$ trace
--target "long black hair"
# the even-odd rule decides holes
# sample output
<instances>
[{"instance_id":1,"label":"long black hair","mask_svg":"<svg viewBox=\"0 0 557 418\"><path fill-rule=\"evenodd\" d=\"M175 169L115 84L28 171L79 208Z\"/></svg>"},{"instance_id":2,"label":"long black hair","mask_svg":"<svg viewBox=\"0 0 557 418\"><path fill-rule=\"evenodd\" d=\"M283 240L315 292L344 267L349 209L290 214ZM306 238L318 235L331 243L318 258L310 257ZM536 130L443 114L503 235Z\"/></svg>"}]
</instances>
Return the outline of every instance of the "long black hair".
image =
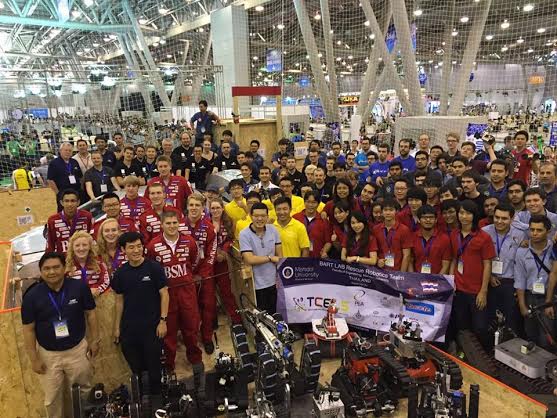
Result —
<instances>
[{"instance_id":1,"label":"long black hair","mask_svg":"<svg viewBox=\"0 0 557 418\"><path fill-rule=\"evenodd\" d=\"M369 257L368 248L369 248L370 232L368 224L368 221L363 213L359 211L355 211L350 214L349 221L350 225L347 236L347 251L351 248L358 244L357 255L361 257ZM358 243L356 239L356 234L351 226L351 218L355 218L358 222L362 222L364 224L364 228L361 233L361 237Z\"/></svg>"},{"instance_id":2,"label":"long black hair","mask_svg":"<svg viewBox=\"0 0 557 418\"><path fill-rule=\"evenodd\" d=\"M470 199L466 199L460 203L460 210L464 210L469 213L473 214L473 217L472 230L475 231L478 229L478 225L480 220L480 212L478 207L476 203Z\"/></svg>"},{"instance_id":3,"label":"long black hair","mask_svg":"<svg viewBox=\"0 0 557 418\"><path fill-rule=\"evenodd\" d=\"M336 203L342 200L338 197L337 192L336 190L338 185L341 184L346 185L349 189L348 197L346 199L350 204L351 207L353 200L353 188L351 184L348 179L342 178L340 178L335 182L333 192L333 202Z\"/></svg>"}]
</instances>

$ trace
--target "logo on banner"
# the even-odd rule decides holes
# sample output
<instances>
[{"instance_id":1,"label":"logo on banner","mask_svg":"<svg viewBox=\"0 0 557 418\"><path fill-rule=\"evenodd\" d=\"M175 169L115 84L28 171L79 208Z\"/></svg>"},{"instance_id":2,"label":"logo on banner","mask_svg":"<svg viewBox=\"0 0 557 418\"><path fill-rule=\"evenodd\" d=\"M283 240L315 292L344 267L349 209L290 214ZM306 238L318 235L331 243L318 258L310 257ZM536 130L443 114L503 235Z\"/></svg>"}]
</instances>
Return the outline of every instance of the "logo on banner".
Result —
<instances>
[{"instance_id":1,"label":"logo on banner","mask_svg":"<svg viewBox=\"0 0 557 418\"><path fill-rule=\"evenodd\" d=\"M407 302L404 308L408 311L417 313L425 315L433 316L435 312L435 309L434 305L426 303L420 302Z\"/></svg>"},{"instance_id":2,"label":"logo on banner","mask_svg":"<svg viewBox=\"0 0 557 418\"><path fill-rule=\"evenodd\" d=\"M282 273L282 274L285 279L289 279L293 277L294 273L294 271L292 267L286 266L288 267L283 268Z\"/></svg>"},{"instance_id":3,"label":"logo on banner","mask_svg":"<svg viewBox=\"0 0 557 418\"><path fill-rule=\"evenodd\" d=\"M438 291L438 285L440 285L436 282L420 282L422 289L423 292L430 293L434 293Z\"/></svg>"},{"instance_id":4,"label":"logo on banner","mask_svg":"<svg viewBox=\"0 0 557 418\"><path fill-rule=\"evenodd\" d=\"M363 306L364 304L362 300L363 299L365 295L365 291L364 290L360 290L356 292L353 297L355 306ZM359 311L358 312L359 314Z\"/></svg>"}]
</instances>

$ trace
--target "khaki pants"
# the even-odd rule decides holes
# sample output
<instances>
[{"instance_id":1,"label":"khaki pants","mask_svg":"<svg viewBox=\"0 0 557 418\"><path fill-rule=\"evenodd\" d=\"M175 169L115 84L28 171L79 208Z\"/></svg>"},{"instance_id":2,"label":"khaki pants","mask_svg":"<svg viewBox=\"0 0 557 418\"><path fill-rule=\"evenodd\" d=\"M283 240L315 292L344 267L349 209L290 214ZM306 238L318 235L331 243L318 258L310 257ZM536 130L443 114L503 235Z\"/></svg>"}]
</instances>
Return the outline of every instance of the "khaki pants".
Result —
<instances>
[{"instance_id":1,"label":"khaki pants","mask_svg":"<svg viewBox=\"0 0 557 418\"><path fill-rule=\"evenodd\" d=\"M46 409L48 418L59 418L72 415L71 410L67 410L64 416L64 400L65 380L69 383L70 387L75 383L80 384L82 397L85 397L89 392L91 388L92 368L89 360L86 355L87 351L87 343L84 338L79 344L69 350L61 351L50 351L46 350L39 345L38 350L39 355L46 366L46 373L39 376L45 396L44 402Z\"/></svg>"}]
</instances>

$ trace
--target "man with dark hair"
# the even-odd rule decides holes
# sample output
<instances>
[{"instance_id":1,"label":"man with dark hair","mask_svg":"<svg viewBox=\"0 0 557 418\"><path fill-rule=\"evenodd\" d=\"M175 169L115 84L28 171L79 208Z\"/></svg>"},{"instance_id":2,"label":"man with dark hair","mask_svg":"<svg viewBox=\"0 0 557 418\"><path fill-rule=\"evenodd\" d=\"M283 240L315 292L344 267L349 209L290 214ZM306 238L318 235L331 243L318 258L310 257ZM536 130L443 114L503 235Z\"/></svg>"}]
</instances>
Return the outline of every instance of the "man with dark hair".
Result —
<instances>
[{"instance_id":1,"label":"man with dark hair","mask_svg":"<svg viewBox=\"0 0 557 418\"><path fill-rule=\"evenodd\" d=\"M185 167L188 161L192 155L194 150L192 146L191 135L185 131L180 134L180 140L181 144L175 148L173 150L171 154L172 165L174 168L177 176L183 176L185 172Z\"/></svg>"},{"instance_id":2,"label":"man with dark hair","mask_svg":"<svg viewBox=\"0 0 557 418\"><path fill-rule=\"evenodd\" d=\"M557 189L556 184L557 178L556 174L557 170L557 166L553 162L545 161L540 163L538 175L539 179L540 187L545 191L546 195L546 201L545 205L546 209L552 212L557 212Z\"/></svg>"},{"instance_id":3,"label":"man with dark hair","mask_svg":"<svg viewBox=\"0 0 557 418\"><path fill-rule=\"evenodd\" d=\"M514 267L514 285L517 294L519 310L524 319L524 329L529 340L534 342L540 346L547 349L549 344L543 330L539 324L538 319L529 315L528 307L539 305L545 302L554 300L554 293L549 294L547 290L555 291L554 281L548 290L549 276L555 264L552 249L551 235L552 223L545 215L533 215L529 220L529 246L525 248L517 248ZM554 312L550 309L539 317L551 331L553 335L555 331Z\"/></svg>"},{"instance_id":4,"label":"man with dark hair","mask_svg":"<svg viewBox=\"0 0 557 418\"><path fill-rule=\"evenodd\" d=\"M327 258L328 249L332 245L328 242L331 235L331 229L328 222L321 218L317 211L317 209L320 203L319 194L315 191L308 191L303 196L305 206L304 210L294 215L293 218L301 223L305 226L309 240L309 257L316 258Z\"/></svg>"},{"instance_id":5,"label":"man with dark hair","mask_svg":"<svg viewBox=\"0 0 557 418\"><path fill-rule=\"evenodd\" d=\"M47 417L56 418L71 415L71 411L64 411L64 393L74 384L80 384L81 395L84 399L89 393L91 386L92 370L89 358L97 356L100 341L95 310L95 301L88 286L84 281L65 278L65 257L62 253L46 252L39 261L41 281L30 287L23 297L21 312L23 331L24 348L30 361L33 372L38 374L40 383L43 391Z\"/></svg>"},{"instance_id":6,"label":"man with dark hair","mask_svg":"<svg viewBox=\"0 0 557 418\"><path fill-rule=\"evenodd\" d=\"M235 223L244 218L248 213L245 199L243 195L244 193L244 184L242 179L234 179L229 182L228 189L230 196L231 194L232 200L224 206L225 211L229 218Z\"/></svg>"},{"instance_id":7,"label":"man with dark hair","mask_svg":"<svg viewBox=\"0 0 557 418\"><path fill-rule=\"evenodd\" d=\"M389 171L387 177L382 177L382 185L380 190L378 194L378 198L382 198L393 197L394 193L394 189L395 181L401 178L402 172L402 163L399 161L391 161L389 165ZM379 185L379 176L377 185Z\"/></svg>"},{"instance_id":8,"label":"man with dark hair","mask_svg":"<svg viewBox=\"0 0 557 418\"><path fill-rule=\"evenodd\" d=\"M286 165L287 173L287 177L291 179L292 183L294 186L294 193L298 193L299 189L299 185L306 182L305 175L296 168L296 160L293 155L289 155L287 159ZM279 181L278 183L280 183L280 179Z\"/></svg>"},{"instance_id":9,"label":"man with dark hair","mask_svg":"<svg viewBox=\"0 0 557 418\"><path fill-rule=\"evenodd\" d=\"M327 203L332 197L332 186L326 182L326 176L325 171L322 167L317 167L314 172L314 189L318 193L320 202Z\"/></svg>"},{"instance_id":10,"label":"man with dark hair","mask_svg":"<svg viewBox=\"0 0 557 418\"><path fill-rule=\"evenodd\" d=\"M531 172L537 172L538 168L538 161L533 159L533 151L527 148L527 143L529 139L529 135L527 131L521 130L515 133L514 138L515 149L511 152L517 163L514 169L513 179L521 179L525 184L529 185Z\"/></svg>"},{"instance_id":11,"label":"man with dark hair","mask_svg":"<svg viewBox=\"0 0 557 418\"><path fill-rule=\"evenodd\" d=\"M241 174L242 178L241 179L243 183L243 189L244 193L247 193L250 189L252 187L257 184L257 182L252 176L252 165L249 163L245 162L241 164L240 169Z\"/></svg>"},{"instance_id":12,"label":"man with dark hair","mask_svg":"<svg viewBox=\"0 0 557 418\"><path fill-rule=\"evenodd\" d=\"M411 261L409 264L409 271L419 272L427 274L448 274L452 258L449 236L436 230L437 213L434 207L427 205L423 205L418 208L416 215L419 224L419 228L413 235L413 243Z\"/></svg>"},{"instance_id":13,"label":"man with dark hair","mask_svg":"<svg viewBox=\"0 0 557 418\"><path fill-rule=\"evenodd\" d=\"M511 204L515 210L515 214L524 210L525 210L524 194L527 188L526 184L522 180L516 179L510 181L507 186L507 199Z\"/></svg>"},{"instance_id":14,"label":"man with dark hair","mask_svg":"<svg viewBox=\"0 0 557 418\"><path fill-rule=\"evenodd\" d=\"M523 241L527 239L525 232L518 229L512 224L515 213L514 209L509 204L500 204L495 207L493 218L493 224L481 228L490 236L496 251L496 256L492 261L492 271L487 305L490 319L494 321L497 310L501 311L505 317L506 325L517 332L518 331L517 320L517 309L514 294L514 269L517 251Z\"/></svg>"},{"instance_id":15,"label":"man with dark hair","mask_svg":"<svg viewBox=\"0 0 557 418\"><path fill-rule=\"evenodd\" d=\"M255 139L254 139L250 141L250 147L249 151L253 154L253 164L255 164L258 171L264 165L264 161L263 157L259 154L260 142L259 140Z\"/></svg>"},{"instance_id":16,"label":"man with dark hair","mask_svg":"<svg viewBox=\"0 0 557 418\"><path fill-rule=\"evenodd\" d=\"M279 233L273 225L267 224L268 218L268 209L266 205L262 203L256 203L251 207L250 215L253 221L249 227L241 231L239 237L240 249L244 262L252 267L253 277L256 296L256 304L258 308L272 314L276 313L276 301L277 297L276 282L276 265L282 257L282 247Z\"/></svg>"},{"instance_id":17,"label":"man with dark hair","mask_svg":"<svg viewBox=\"0 0 557 418\"><path fill-rule=\"evenodd\" d=\"M221 142L220 153L214 163L213 173L218 173L216 172L232 169L239 169L239 163L236 156L231 153L231 147L230 143L226 142Z\"/></svg>"},{"instance_id":18,"label":"man with dark hair","mask_svg":"<svg viewBox=\"0 0 557 418\"><path fill-rule=\"evenodd\" d=\"M184 176L193 189L205 190L208 176L212 168L209 161L202 157L202 145L195 145L193 148L193 153L187 160L183 166L184 170Z\"/></svg>"},{"instance_id":19,"label":"man with dark hair","mask_svg":"<svg viewBox=\"0 0 557 418\"><path fill-rule=\"evenodd\" d=\"M105 166L113 168L116 162L116 158L115 154L111 151L107 149L107 142L105 138L101 136L97 136L95 139L95 144L98 151L100 152L103 159L103 166Z\"/></svg>"},{"instance_id":20,"label":"man with dark hair","mask_svg":"<svg viewBox=\"0 0 557 418\"><path fill-rule=\"evenodd\" d=\"M195 135L196 144L202 143L204 134L213 134L213 124L221 124L220 118L213 112L207 110L208 104L206 100L199 100L199 111L192 116L190 120L190 124L195 127L196 132Z\"/></svg>"},{"instance_id":21,"label":"man with dark hair","mask_svg":"<svg viewBox=\"0 0 557 418\"><path fill-rule=\"evenodd\" d=\"M486 194L481 193L478 189L479 180L478 176L474 171L468 170L462 174L461 179L462 194L459 200L472 200L477 206L479 210L479 214L480 218L486 217L483 206L486 198Z\"/></svg>"},{"instance_id":22,"label":"man with dark hair","mask_svg":"<svg viewBox=\"0 0 557 418\"><path fill-rule=\"evenodd\" d=\"M524 224L529 225L530 217L534 215L543 215L547 217L551 223L550 232L550 236L554 237L557 230L557 214L549 211L544 207L546 200L545 192L540 188L532 188L527 190L524 194L525 206L526 210L517 213L516 219Z\"/></svg>"},{"instance_id":23,"label":"man with dark hair","mask_svg":"<svg viewBox=\"0 0 557 418\"><path fill-rule=\"evenodd\" d=\"M233 135L232 131L228 130L224 130L222 133L222 138L221 145L225 142L229 143L230 147L230 151L231 155L235 157L238 153L240 151L239 146L235 141ZM219 147L218 154L220 155L222 151Z\"/></svg>"},{"instance_id":24,"label":"man with dark hair","mask_svg":"<svg viewBox=\"0 0 557 418\"><path fill-rule=\"evenodd\" d=\"M150 393L155 396L152 400L155 407L160 403L161 379L161 365L160 361L161 341L166 335L169 300L166 275L162 265L157 261L144 258L144 247L141 235L137 232L127 232L120 236L118 242L120 248L125 254L128 261L115 271L111 283L112 288L116 294L113 335L115 343L120 343L123 354L132 372L140 376L144 372L148 372Z\"/></svg>"},{"instance_id":25,"label":"man with dark hair","mask_svg":"<svg viewBox=\"0 0 557 418\"><path fill-rule=\"evenodd\" d=\"M493 223L495 208L500 203L496 196L486 196L483 207L485 217L479 221L479 229L489 225Z\"/></svg>"},{"instance_id":26,"label":"man with dark hair","mask_svg":"<svg viewBox=\"0 0 557 418\"><path fill-rule=\"evenodd\" d=\"M407 138L404 138L399 141L399 155L393 160L401 162L402 166L403 172L404 173L415 171L416 167L416 162L414 158L410 155L411 145L411 140Z\"/></svg>"},{"instance_id":27,"label":"man with dark hair","mask_svg":"<svg viewBox=\"0 0 557 418\"><path fill-rule=\"evenodd\" d=\"M426 152L421 150L417 151L414 157L416 166L415 171L409 172L405 174L405 177L408 178L411 184L417 185L415 178L418 173L425 173L426 179L432 179L438 181L442 183L443 179L441 173L429 167L429 154Z\"/></svg>"},{"instance_id":28,"label":"man with dark hair","mask_svg":"<svg viewBox=\"0 0 557 418\"><path fill-rule=\"evenodd\" d=\"M256 191L261 194L262 199L269 199L269 190L279 187L271 182L271 168L267 166L260 167L259 175L260 181L256 184L250 186L249 191Z\"/></svg>"},{"instance_id":29,"label":"man with dark hair","mask_svg":"<svg viewBox=\"0 0 557 418\"><path fill-rule=\"evenodd\" d=\"M382 143L377 146L378 152L378 161L374 162L369 168L367 175L371 182L377 183L380 187L383 183L383 177L387 177L389 171L390 161L387 160L389 153L389 145Z\"/></svg>"},{"instance_id":30,"label":"man with dark hair","mask_svg":"<svg viewBox=\"0 0 557 418\"><path fill-rule=\"evenodd\" d=\"M279 182L279 188L284 192L284 196L290 200L291 204L292 214L298 213L304 209L304 204L303 199L299 196L294 194L293 189L294 191L294 185L290 177L283 177Z\"/></svg>"},{"instance_id":31,"label":"man with dark hair","mask_svg":"<svg viewBox=\"0 0 557 418\"><path fill-rule=\"evenodd\" d=\"M154 184L158 183L162 184L165 190L167 204L176 207L178 210L183 211L185 205L185 201L192 191L188 183L184 177L172 175L171 170L171 159L165 156L159 156L156 163L159 176L153 178L148 181L145 193L148 197L149 191L149 187Z\"/></svg>"},{"instance_id":32,"label":"man with dark hair","mask_svg":"<svg viewBox=\"0 0 557 418\"><path fill-rule=\"evenodd\" d=\"M437 208L440 203L440 190L442 185L442 181L431 178L426 178L423 187L427 197L427 204Z\"/></svg>"},{"instance_id":33,"label":"man with dark hair","mask_svg":"<svg viewBox=\"0 0 557 418\"><path fill-rule=\"evenodd\" d=\"M408 180L402 177L394 180L394 197L402 210L407 206L408 201L407 196L409 185Z\"/></svg>"},{"instance_id":34,"label":"man with dark hair","mask_svg":"<svg viewBox=\"0 0 557 418\"><path fill-rule=\"evenodd\" d=\"M281 197L274 201L274 206L277 218L273 224L279 233L284 257L308 257L310 244L307 232L303 224L291 217L292 207L292 203L290 197Z\"/></svg>"},{"instance_id":35,"label":"man with dark hair","mask_svg":"<svg viewBox=\"0 0 557 418\"><path fill-rule=\"evenodd\" d=\"M112 168L103 165L103 160L100 151L91 151L91 159L94 165L84 173L84 183L86 191L90 199L93 200L105 193L120 189L113 172Z\"/></svg>"},{"instance_id":36,"label":"man with dark hair","mask_svg":"<svg viewBox=\"0 0 557 418\"><path fill-rule=\"evenodd\" d=\"M124 147L122 160L118 161L115 165L114 170L117 181L120 187L124 187L124 179L129 176L133 176L137 177L141 186L145 185L145 180L143 172L140 166L134 160L134 148L128 145Z\"/></svg>"},{"instance_id":37,"label":"man with dark hair","mask_svg":"<svg viewBox=\"0 0 557 418\"><path fill-rule=\"evenodd\" d=\"M84 175L86 171L93 167L93 163L91 159L91 155L88 150L88 143L83 139L78 139L76 142L78 151L72 158L76 160L78 163L83 175Z\"/></svg>"},{"instance_id":38,"label":"man with dark hair","mask_svg":"<svg viewBox=\"0 0 557 418\"><path fill-rule=\"evenodd\" d=\"M100 227L106 219L116 219L118 222L120 230L123 232L137 231L137 229L134 220L128 217L122 216L121 211L121 204L118 195L114 193L105 193L102 198L102 209L106 216L97 220L93 227L93 238L97 239Z\"/></svg>"},{"instance_id":39,"label":"man with dark hair","mask_svg":"<svg viewBox=\"0 0 557 418\"><path fill-rule=\"evenodd\" d=\"M88 232L92 231L93 222L91 213L85 210L79 209L80 201L78 192L72 189L67 189L62 192L60 202L62 210L55 214L51 215L48 219L46 227L46 252L52 252L54 251L65 254L67 251L68 244L71 237L76 231L82 230Z\"/></svg>"},{"instance_id":40,"label":"man with dark hair","mask_svg":"<svg viewBox=\"0 0 557 418\"><path fill-rule=\"evenodd\" d=\"M414 187L409 189L406 195L407 205L397 213L397 221L409 228L411 232L416 232L419 227L419 219L417 213L420 207L426 205L427 201L427 196L424 190L418 187ZM401 183L396 182L395 187L399 187Z\"/></svg>"},{"instance_id":41,"label":"man with dark hair","mask_svg":"<svg viewBox=\"0 0 557 418\"><path fill-rule=\"evenodd\" d=\"M411 259L412 237L412 233L406 226L399 223L396 218L396 214L400 210L400 206L396 200L388 198L383 201L382 208L383 222L373 227L373 235L376 237L378 245L378 267L392 270L405 272L408 271Z\"/></svg>"},{"instance_id":42,"label":"man with dark hair","mask_svg":"<svg viewBox=\"0 0 557 418\"><path fill-rule=\"evenodd\" d=\"M508 175L507 165L505 161L500 159L495 159L497 160L492 161L489 170L490 178L490 182L487 188L488 195L496 197L499 201L503 201L506 197L507 193L506 179Z\"/></svg>"},{"instance_id":43,"label":"man with dark hair","mask_svg":"<svg viewBox=\"0 0 557 418\"><path fill-rule=\"evenodd\" d=\"M336 141L332 143L331 147L331 151L329 155L335 158L335 162L341 163L345 163L345 157L342 153L342 146L340 142Z\"/></svg>"},{"instance_id":44,"label":"man with dark hair","mask_svg":"<svg viewBox=\"0 0 557 418\"><path fill-rule=\"evenodd\" d=\"M58 201L61 199L60 192L67 189L72 189L81 193L81 183L82 173L78 163L75 159L71 158L73 149L72 144L65 142L60 145L59 156L51 161L48 167L48 171L47 178L49 187L53 190ZM58 207L59 211L61 208L59 205Z\"/></svg>"},{"instance_id":45,"label":"man with dark hair","mask_svg":"<svg viewBox=\"0 0 557 418\"><path fill-rule=\"evenodd\" d=\"M280 161L282 157L287 155L288 149L290 142L288 138L281 138L278 143L279 150L273 154L272 159L272 164L273 168L279 168L281 165Z\"/></svg>"},{"instance_id":46,"label":"man with dark hair","mask_svg":"<svg viewBox=\"0 0 557 418\"><path fill-rule=\"evenodd\" d=\"M458 213L460 209L460 203L456 199L451 199L442 201L440 206L443 222L439 222L437 227L439 231L446 233L450 237L452 231L459 228Z\"/></svg>"}]
</instances>

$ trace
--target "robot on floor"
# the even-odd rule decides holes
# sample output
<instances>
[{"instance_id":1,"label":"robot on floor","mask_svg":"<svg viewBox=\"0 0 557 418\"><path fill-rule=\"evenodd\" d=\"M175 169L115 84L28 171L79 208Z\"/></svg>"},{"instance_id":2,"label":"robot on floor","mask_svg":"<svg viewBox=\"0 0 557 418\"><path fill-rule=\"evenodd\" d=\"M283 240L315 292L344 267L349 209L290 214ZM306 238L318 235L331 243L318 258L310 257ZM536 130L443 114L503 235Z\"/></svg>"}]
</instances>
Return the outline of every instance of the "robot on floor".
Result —
<instances>
[{"instance_id":1,"label":"robot on floor","mask_svg":"<svg viewBox=\"0 0 557 418\"><path fill-rule=\"evenodd\" d=\"M357 333L349 331L348 324L344 318L334 318L338 311L335 298L327 307L325 318L312 320L312 333L305 335L305 342L313 341L319 347L322 358L333 358L341 356L345 347L358 337Z\"/></svg>"}]
</instances>

